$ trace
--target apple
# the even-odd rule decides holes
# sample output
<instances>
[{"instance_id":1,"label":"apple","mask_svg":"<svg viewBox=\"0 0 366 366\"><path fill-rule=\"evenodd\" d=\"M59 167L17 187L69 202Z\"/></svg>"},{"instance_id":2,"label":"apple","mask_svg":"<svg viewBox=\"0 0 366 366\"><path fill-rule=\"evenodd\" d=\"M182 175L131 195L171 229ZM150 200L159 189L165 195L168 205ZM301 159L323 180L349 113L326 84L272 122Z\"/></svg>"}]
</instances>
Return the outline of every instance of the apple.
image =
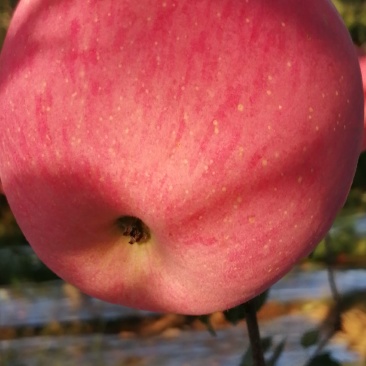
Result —
<instances>
[{"instance_id":1,"label":"apple","mask_svg":"<svg viewBox=\"0 0 366 366\"><path fill-rule=\"evenodd\" d=\"M231 308L259 294L279 279L314 248L327 232L348 194L360 149L363 124L363 95L358 59L348 32L329 0L259 0L171 0L67 1L23 0L18 5L0 57L0 177L10 206L21 228L40 259L61 277L88 294L110 302L152 311L200 314Z\"/></svg>"},{"instance_id":2,"label":"apple","mask_svg":"<svg viewBox=\"0 0 366 366\"><path fill-rule=\"evenodd\" d=\"M361 70L363 86L364 98L366 101L366 56L363 51L363 53L359 55L359 61ZM362 151L365 151L366 149L366 104L365 102L364 108L365 112L364 127L364 131L363 140Z\"/></svg>"}]
</instances>

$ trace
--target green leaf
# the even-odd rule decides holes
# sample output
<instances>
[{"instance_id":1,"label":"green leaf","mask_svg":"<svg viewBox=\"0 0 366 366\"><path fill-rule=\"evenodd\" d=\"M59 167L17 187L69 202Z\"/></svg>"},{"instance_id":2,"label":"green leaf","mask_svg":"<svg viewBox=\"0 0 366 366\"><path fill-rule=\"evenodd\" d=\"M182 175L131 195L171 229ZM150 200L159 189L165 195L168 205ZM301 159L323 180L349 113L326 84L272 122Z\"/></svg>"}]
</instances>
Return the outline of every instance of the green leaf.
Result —
<instances>
[{"instance_id":1,"label":"green leaf","mask_svg":"<svg viewBox=\"0 0 366 366\"><path fill-rule=\"evenodd\" d=\"M312 346L318 343L320 338L320 333L318 329L313 329L315 330L311 330L304 333L301 338L301 345L305 348L307 348Z\"/></svg>"},{"instance_id":2,"label":"green leaf","mask_svg":"<svg viewBox=\"0 0 366 366\"><path fill-rule=\"evenodd\" d=\"M210 320L210 315L201 315L203 316L198 316L198 318L206 327L209 332L212 336L216 336L217 335L215 330Z\"/></svg>"},{"instance_id":3,"label":"green leaf","mask_svg":"<svg viewBox=\"0 0 366 366\"><path fill-rule=\"evenodd\" d=\"M235 307L228 310L223 313L227 321L234 325L237 325L239 321L244 319L245 317L245 313L244 304L242 304L240 305Z\"/></svg>"},{"instance_id":4,"label":"green leaf","mask_svg":"<svg viewBox=\"0 0 366 366\"><path fill-rule=\"evenodd\" d=\"M330 354L329 353L325 353L317 356L312 359L311 359L310 363L307 364L307 366L341 366L341 365L338 361L334 360Z\"/></svg>"},{"instance_id":5,"label":"green leaf","mask_svg":"<svg viewBox=\"0 0 366 366\"><path fill-rule=\"evenodd\" d=\"M253 366L253 360L251 347L249 346L247 350L243 356L241 362L239 366ZM261 344L263 352L264 353L269 350L272 344L272 337L266 337L262 339L261 340Z\"/></svg>"},{"instance_id":6,"label":"green leaf","mask_svg":"<svg viewBox=\"0 0 366 366\"><path fill-rule=\"evenodd\" d=\"M251 349L249 346L248 348L244 355L243 356L239 366L253 366L253 361L252 356Z\"/></svg>"},{"instance_id":7,"label":"green leaf","mask_svg":"<svg viewBox=\"0 0 366 366\"><path fill-rule=\"evenodd\" d=\"M237 325L239 321L245 319L245 304L241 304L241 305L235 307L228 310L224 311L224 315L227 321L234 325ZM248 301L253 303L255 308L255 311L258 312L259 310L263 305L266 301L268 296L268 289L261 294Z\"/></svg>"},{"instance_id":8,"label":"green leaf","mask_svg":"<svg viewBox=\"0 0 366 366\"><path fill-rule=\"evenodd\" d=\"M283 341L276 345L276 346L270 359L268 360L267 365L268 366L275 366L284 349L285 343L286 342L284 339Z\"/></svg>"}]
</instances>

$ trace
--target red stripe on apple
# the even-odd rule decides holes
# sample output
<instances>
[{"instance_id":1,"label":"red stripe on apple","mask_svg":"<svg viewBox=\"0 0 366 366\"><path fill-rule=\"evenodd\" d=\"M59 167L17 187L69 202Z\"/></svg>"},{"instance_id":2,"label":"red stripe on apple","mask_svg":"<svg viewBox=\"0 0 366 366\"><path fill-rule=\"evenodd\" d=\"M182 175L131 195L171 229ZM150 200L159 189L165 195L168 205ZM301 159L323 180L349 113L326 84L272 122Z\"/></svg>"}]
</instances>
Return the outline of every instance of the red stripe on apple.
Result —
<instances>
[{"instance_id":1,"label":"red stripe on apple","mask_svg":"<svg viewBox=\"0 0 366 366\"><path fill-rule=\"evenodd\" d=\"M366 98L366 55L365 55L363 50L359 49L359 60L362 77L363 87L364 95L365 100ZM365 151L366 149L366 105L365 103L364 110L364 131L363 140L362 151Z\"/></svg>"}]
</instances>

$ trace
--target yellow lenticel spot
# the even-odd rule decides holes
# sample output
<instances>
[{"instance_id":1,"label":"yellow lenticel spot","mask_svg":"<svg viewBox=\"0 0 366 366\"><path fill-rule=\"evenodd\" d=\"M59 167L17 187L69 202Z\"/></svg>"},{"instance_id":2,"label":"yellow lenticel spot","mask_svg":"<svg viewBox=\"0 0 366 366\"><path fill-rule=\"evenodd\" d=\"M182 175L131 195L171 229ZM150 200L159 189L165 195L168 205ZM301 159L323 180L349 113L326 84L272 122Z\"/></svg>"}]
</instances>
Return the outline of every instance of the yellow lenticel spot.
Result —
<instances>
[{"instance_id":1,"label":"yellow lenticel spot","mask_svg":"<svg viewBox=\"0 0 366 366\"><path fill-rule=\"evenodd\" d=\"M248 219L249 224L250 223L254 223L255 221L255 217L254 216L250 216Z\"/></svg>"},{"instance_id":2,"label":"yellow lenticel spot","mask_svg":"<svg viewBox=\"0 0 366 366\"><path fill-rule=\"evenodd\" d=\"M218 122L219 121L215 120L213 121L214 129L214 133L217 134L219 133Z\"/></svg>"}]
</instances>

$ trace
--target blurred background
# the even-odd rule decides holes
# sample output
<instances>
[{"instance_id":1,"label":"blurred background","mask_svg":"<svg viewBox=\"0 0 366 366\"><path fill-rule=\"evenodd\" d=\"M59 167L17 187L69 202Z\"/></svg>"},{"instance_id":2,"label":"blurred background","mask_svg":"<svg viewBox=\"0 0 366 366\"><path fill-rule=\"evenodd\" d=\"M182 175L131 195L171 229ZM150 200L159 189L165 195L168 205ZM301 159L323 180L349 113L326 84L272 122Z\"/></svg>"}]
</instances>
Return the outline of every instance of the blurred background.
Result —
<instances>
[{"instance_id":1,"label":"blurred background","mask_svg":"<svg viewBox=\"0 0 366 366\"><path fill-rule=\"evenodd\" d=\"M241 315L234 320L221 312L204 318L188 317L175 314L154 314L107 304L82 294L75 288L59 279L38 260L19 229L7 204L5 196L0 194L0 366L43 365L175 365L250 365L245 355L249 342ZM258 313L267 356L278 366L305 365L310 356L316 352L323 336L328 342L320 349L318 363L310 365L366 365L366 152L360 156L357 172L350 194L331 231L331 252L322 241L314 252L269 291L266 301ZM366 42L366 0L333 0L348 28L355 44L362 48ZM17 0L0 0L0 48L3 41ZM330 273L335 279L340 298L335 304L329 279ZM335 272L328 272L330 264ZM341 324L336 323L339 314Z\"/></svg>"}]
</instances>

